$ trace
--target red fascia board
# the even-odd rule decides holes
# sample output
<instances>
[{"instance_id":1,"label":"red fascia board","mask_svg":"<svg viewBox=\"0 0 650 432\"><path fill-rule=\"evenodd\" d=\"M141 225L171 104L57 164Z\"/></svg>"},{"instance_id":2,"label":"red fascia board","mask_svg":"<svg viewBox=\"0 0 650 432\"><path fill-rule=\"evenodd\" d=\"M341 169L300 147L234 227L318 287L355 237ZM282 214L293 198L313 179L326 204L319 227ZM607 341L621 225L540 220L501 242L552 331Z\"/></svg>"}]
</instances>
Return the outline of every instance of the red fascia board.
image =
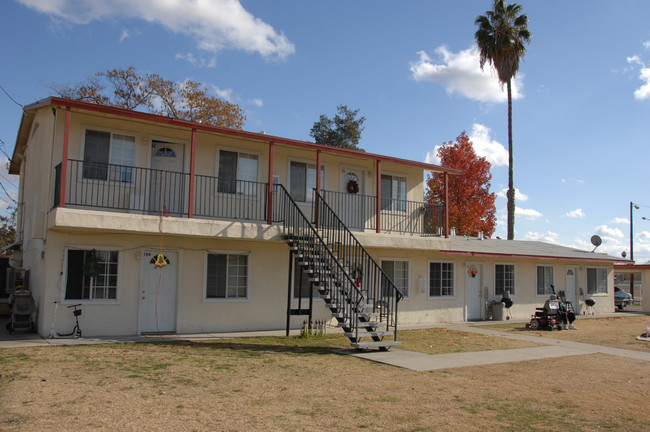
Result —
<instances>
[{"instance_id":1,"label":"red fascia board","mask_svg":"<svg viewBox=\"0 0 650 432\"><path fill-rule=\"evenodd\" d=\"M650 270L650 264L633 264L627 263L629 264L615 264L614 269L616 270L614 271L631 270Z\"/></svg>"},{"instance_id":2,"label":"red fascia board","mask_svg":"<svg viewBox=\"0 0 650 432\"><path fill-rule=\"evenodd\" d=\"M428 171L445 172L455 175L463 174L462 170L388 156L381 155L355 150L332 147L313 143L246 131L218 126L209 125L147 113L129 110L103 105L55 97L50 97L25 107L26 110L32 110L52 105L72 108L120 116L130 118L192 129L261 141L267 143L272 141L276 144L280 144L338 154L353 157L374 160L380 160L424 169Z\"/></svg>"},{"instance_id":3,"label":"red fascia board","mask_svg":"<svg viewBox=\"0 0 650 432\"><path fill-rule=\"evenodd\" d=\"M618 258L591 258L571 257L555 256L533 255L501 253L478 252L462 251L444 250L440 250L439 253L446 255L462 256L483 257L488 257L528 259L559 261L576 261L599 262L609 262L614 263Z\"/></svg>"}]
</instances>

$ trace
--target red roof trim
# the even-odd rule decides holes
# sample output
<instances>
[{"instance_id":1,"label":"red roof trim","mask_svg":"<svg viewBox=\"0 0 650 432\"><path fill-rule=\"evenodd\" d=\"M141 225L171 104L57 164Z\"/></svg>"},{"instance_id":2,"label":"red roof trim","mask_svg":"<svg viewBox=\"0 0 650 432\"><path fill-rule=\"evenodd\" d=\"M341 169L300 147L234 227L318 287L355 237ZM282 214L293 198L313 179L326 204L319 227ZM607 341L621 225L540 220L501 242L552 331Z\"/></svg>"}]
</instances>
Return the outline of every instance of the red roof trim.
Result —
<instances>
[{"instance_id":1,"label":"red roof trim","mask_svg":"<svg viewBox=\"0 0 650 432\"><path fill-rule=\"evenodd\" d=\"M479 257L489 257L512 258L525 258L542 260L567 261L576 261L599 262L615 262L617 258L585 258L579 257L557 256L532 255L501 253L479 252L464 251L444 250L440 250L440 253L446 255L468 256Z\"/></svg>"},{"instance_id":2,"label":"red roof trim","mask_svg":"<svg viewBox=\"0 0 650 432\"><path fill-rule=\"evenodd\" d=\"M265 142L272 142L291 146L323 151L328 153L332 153L372 160L380 160L424 169L429 171L444 172L456 175L462 174L462 170L388 156L347 149L333 147L297 140L217 126L206 125L199 123L152 114L108 106L55 97L50 97L25 107L25 110L33 110L52 105L56 105L90 111L165 124L208 132L240 137Z\"/></svg>"}]
</instances>

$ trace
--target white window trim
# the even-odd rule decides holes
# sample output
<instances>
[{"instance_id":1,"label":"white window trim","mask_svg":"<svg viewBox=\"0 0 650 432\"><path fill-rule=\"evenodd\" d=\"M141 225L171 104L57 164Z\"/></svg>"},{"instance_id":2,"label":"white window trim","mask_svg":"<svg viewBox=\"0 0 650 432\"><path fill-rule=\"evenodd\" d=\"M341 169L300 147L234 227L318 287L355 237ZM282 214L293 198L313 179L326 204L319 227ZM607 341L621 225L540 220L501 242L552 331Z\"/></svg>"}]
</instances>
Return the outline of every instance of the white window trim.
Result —
<instances>
[{"instance_id":1,"label":"white window trim","mask_svg":"<svg viewBox=\"0 0 650 432\"><path fill-rule=\"evenodd\" d=\"M514 269L513 274L515 289L515 293L510 293L510 296L514 298L515 297L518 290L517 283L517 267L515 263L495 262L494 265L494 287L493 292L495 296L495 297L499 295L497 294L496 293L496 266L499 265L508 265L513 266Z\"/></svg>"},{"instance_id":2,"label":"white window trim","mask_svg":"<svg viewBox=\"0 0 650 432\"><path fill-rule=\"evenodd\" d=\"M307 165L307 166L312 165L317 166L316 160L303 159L293 158L289 158L287 168L287 189L290 194L291 188L291 162L303 163ZM321 161L321 168L322 172L321 181L321 186L320 184L321 191L326 190L325 185L325 180L327 171L325 162ZM296 204L311 205L313 201L312 197L311 190L306 190L306 201L299 201L295 200Z\"/></svg>"},{"instance_id":3,"label":"white window trim","mask_svg":"<svg viewBox=\"0 0 650 432\"><path fill-rule=\"evenodd\" d=\"M252 255L251 251L231 250L206 250L204 254L203 281L202 296L202 303L236 303L251 302L251 271L252 267L251 263L252 259L251 260ZM244 255L248 257L247 264L247 270L246 274L247 280L246 293L246 297L226 298L207 298L207 276L208 266L207 262L209 254L234 255Z\"/></svg>"},{"instance_id":4,"label":"white window trim","mask_svg":"<svg viewBox=\"0 0 650 432\"><path fill-rule=\"evenodd\" d=\"M447 300L456 299L458 290L457 277L457 265L456 261L434 260L429 260L427 266L427 287L426 285L428 299L438 299ZM453 264L453 296L431 296L431 271L430 266L432 263Z\"/></svg>"},{"instance_id":5,"label":"white window trim","mask_svg":"<svg viewBox=\"0 0 650 432\"><path fill-rule=\"evenodd\" d=\"M393 178L397 177L404 179L405 189L405 194L406 194L405 198L400 201L405 201L405 210L383 209L380 208L381 213L386 214L391 214L404 215L408 213L408 206L409 188L408 175L403 173L383 172L383 170L379 176L390 176ZM381 195L378 199L382 199ZM381 184L381 177L380 182Z\"/></svg>"},{"instance_id":6,"label":"white window trim","mask_svg":"<svg viewBox=\"0 0 650 432\"><path fill-rule=\"evenodd\" d=\"M539 294L537 291L537 269L540 267L551 267L553 270L553 281L548 285L552 285L556 286L556 269L554 265L536 264L535 271L536 280L535 285L535 293L537 298L545 298L549 296L549 294ZM558 291L556 288L556 292Z\"/></svg>"},{"instance_id":7,"label":"white window trim","mask_svg":"<svg viewBox=\"0 0 650 432\"><path fill-rule=\"evenodd\" d=\"M609 268L605 266L589 266L585 268L585 295L592 297L608 297L610 294L609 273ZM606 273L606 283L607 293L588 293L588 269L605 269Z\"/></svg>"},{"instance_id":8,"label":"white window trim","mask_svg":"<svg viewBox=\"0 0 650 432\"><path fill-rule=\"evenodd\" d=\"M413 288L412 283L411 275L412 267L410 259L404 258L382 257L380 257L380 263L379 261L380 269L383 261L392 261L407 262L408 264L407 281L408 295L403 297L403 300L407 300L411 298L411 292Z\"/></svg>"},{"instance_id":9,"label":"white window trim","mask_svg":"<svg viewBox=\"0 0 650 432\"><path fill-rule=\"evenodd\" d=\"M137 169L139 167L138 160L138 148L142 142L139 134L132 131L121 130L103 127L97 127L90 125L82 125L79 153L79 159L81 162L81 169L78 170L77 177L77 182L90 182L98 184L103 184L112 183L116 186L127 187L131 188L135 187L135 182L133 179L129 182L118 182L107 178L106 180L85 178L83 175L83 164L85 155L86 133L88 130L111 133L110 141L108 163L110 166L113 148L112 142L114 133L116 134L134 137L134 162L133 169Z\"/></svg>"},{"instance_id":10,"label":"white window trim","mask_svg":"<svg viewBox=\"0 0 650 432\"><path fill-rule=\"evenodd\" d=\"M61 280L61 285L59 303L63 305L77 304L88 305L121 305L122 282L122 278L124 262L124 248L98 246L76 245L64 245L63 273ZM70 250L82 250L87 251L94 250L101 251L118 252L118 267L117 274L116 299L65 299L67 286L68 252Z\"/></svg>"}]
</instances>

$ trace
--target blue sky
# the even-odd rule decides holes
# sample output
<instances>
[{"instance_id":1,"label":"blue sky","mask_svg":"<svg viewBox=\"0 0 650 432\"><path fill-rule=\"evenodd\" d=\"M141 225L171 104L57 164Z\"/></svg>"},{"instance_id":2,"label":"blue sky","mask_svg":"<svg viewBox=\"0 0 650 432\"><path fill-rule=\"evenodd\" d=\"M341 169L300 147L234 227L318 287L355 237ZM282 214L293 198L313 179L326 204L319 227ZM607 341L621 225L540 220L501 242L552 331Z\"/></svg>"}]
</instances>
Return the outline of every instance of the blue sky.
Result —
<instances>
[{"instance_id":1,"label":"blue sky","mask_svg":"<svg viewBox=\"0 0 650 432\"><path fill-rule=\"evenodd\" d=\"M240 105L246 112L245 130L310 141L309 131L321 113L332 117L340 103L357 110L367 118L360 146L370 152L435 163L435 148L466 131L478 152L492 162L492 190L497 193L498 225L495 236L506 237L505 192L507 185L507 104L493 72L479 70L474 41L474 19L491 7L491 0L389 2L385 1L219 0L92 0L4 0L0 5L3 66L0 70L0 137L8 154L12 151L21 115L21 107L53 94L46 85L53 83L73 84L108 68L135 66L140 73L157 73L170 80L203 82L220 96ZM630 201L640 205L634 212L634 254L637 262L650 261L650 219L650 205L648 172L650 131L650 2L639 0L605 0L546 1L520 0L533 37L516 79L513 119L515 186L518 191L515 238L546 241L591 250L590 237L597 233L604 241L598 250L618 256L629 249ZM17 181L2 171L0 181L14 197Z\"/></svg>"}]
</instances>

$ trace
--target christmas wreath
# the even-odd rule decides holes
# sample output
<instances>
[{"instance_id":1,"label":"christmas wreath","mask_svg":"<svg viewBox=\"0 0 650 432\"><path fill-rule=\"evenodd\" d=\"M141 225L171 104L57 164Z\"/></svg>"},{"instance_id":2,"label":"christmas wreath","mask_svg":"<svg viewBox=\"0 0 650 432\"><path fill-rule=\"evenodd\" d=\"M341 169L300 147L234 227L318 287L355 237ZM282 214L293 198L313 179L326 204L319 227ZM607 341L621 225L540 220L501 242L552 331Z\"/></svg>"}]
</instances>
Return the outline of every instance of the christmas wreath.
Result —
<instances>
[{"instance_id":1,"label":"christmas wreath","mask_svg":"<svg viewBox=\"0 0 650 432\"><path fill-rule=\"evenodd\" d=\"M95 250L93 250L86 255L84 266L84 275L93 278L99 276L99 265Z\"/></svg>"},{"instance_id":2,"label":"christmas wreath","mask_svg":"<svg viewBox=\"0 0 650 432\"><path fill-rule=\"evenodd\" d=\"M359 192L359 187L358 182L354 180L350 180L347 185L347 191L348 193L355 194Z\"/></svg>"}]
</instances>

